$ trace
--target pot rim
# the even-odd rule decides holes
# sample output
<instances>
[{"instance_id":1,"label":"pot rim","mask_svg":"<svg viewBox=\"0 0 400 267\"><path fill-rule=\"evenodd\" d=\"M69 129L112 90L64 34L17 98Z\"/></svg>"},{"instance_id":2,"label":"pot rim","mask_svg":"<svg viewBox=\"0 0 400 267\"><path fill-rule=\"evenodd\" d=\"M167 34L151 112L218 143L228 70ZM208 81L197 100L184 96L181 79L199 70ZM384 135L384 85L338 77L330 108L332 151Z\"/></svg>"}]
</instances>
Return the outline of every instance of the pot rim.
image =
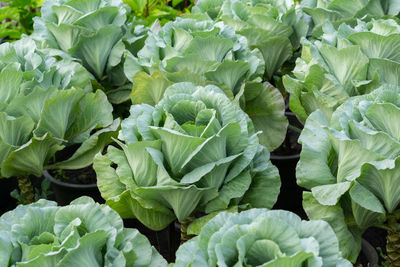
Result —
<instances>
[{"instance_id":1,"label":"pot rim","mask_svg":"<svg viewBox=\"0 0 400 267\"><path fill-rule=\"evenodd\" d=\"M71 188L82 189L92 189L97 188L97 184L96 183L92 184L76 184L63 182L54 178L47 170L43 170L43 175L51 181L51 182L60 186Z\"/></svg>"},{"instance_id":2,"label":"pot rim","mask_svg":"<svg viewBox=\"0 0 400 267\"><path fill-rule=\"evenodd\" d=\"M273 160L290 160L299 159L300 157L300 153L298 153L290 155L275 155L271 153L270 155L270 159Z\"/></svg>"}]
</instances>

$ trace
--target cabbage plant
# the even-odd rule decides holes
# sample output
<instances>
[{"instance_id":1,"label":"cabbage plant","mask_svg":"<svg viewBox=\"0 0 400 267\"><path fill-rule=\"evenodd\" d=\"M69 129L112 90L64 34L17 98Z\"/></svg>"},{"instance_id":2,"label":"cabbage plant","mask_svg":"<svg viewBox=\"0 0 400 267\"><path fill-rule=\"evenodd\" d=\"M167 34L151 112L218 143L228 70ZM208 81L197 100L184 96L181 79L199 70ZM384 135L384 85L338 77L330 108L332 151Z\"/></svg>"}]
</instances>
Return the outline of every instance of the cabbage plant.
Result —
<instances>
[{"instance_id":1,"label":"cabbage plant","mask_svg":"<svg viewBox=\"0 0 400 267\"><path fill-rule=\"evenodd\" d=\"M264 62L261 52L257 49L249 49L247 41L243 36L236 35L234 30L222 22L215 23L211 20L199 21L192 19L178 19L176 21L167 23L164 27L160 28L153 27L143 49L139 51L137 57L128 57L125 62L125 70L127 77L131 77L134 85L131 97L133 105L143 103L155 105L160 101L166 88L174 83L181 82L191 82L200 86L212 84L222 88L229 98L240 104L243 109L252 119L257 130L264 131L260 136L260 143L268 147L271 151L277 147L283 142L288 122L284 115L284 103L280 92L268 83L261 83L261 77L264 72Z\"/></svg>"},{"instance_id":2,"label":"cabbage plant","mask_svg":"<svg viewBox=\"0 0 400 267\"><path fill-rule=\"evenodd\" d=\"M297 184L312 191L303 194L303 205L306 212L311 219L323 219L329 222L337 234L341 249L345 257L354 262L357 258L361 245L361 235L369 226L380 226L388 229L388 258L394 266L399 266L399 230L400 195L398 183L400 182L398 173L399 169L400 138L397 121L400 117L400 87L384 86L367 95L359 96L347 101L334 112L330 123L320 110L313 112L307 120L303 131L299 139L303 146L296 172Z\"/></svg>"},{"instance_id":3,"label":"cabbage plant","mask_svg":"<svg viewBox=\"0 0 400 267\"><path fill-rule=\"evenodd\" d=\"M69 0L45 0L41 10L41 17L34 18L34 38L40 44L41 48L47 48L48 52L66 57L71 57L80 61L83 65L106 90L109 98L114 103L120 103L128 100L131 85L124 74L123 69L124 54L131 52L135 54L142 46L146 31L143 26L127 22L127 17L130 12L130 7L120 0L87 0L83 1Z\"/></svg>"},{"instance_id":4,"label":"cabbage plant","mask_svg":"<svg viewBox=\"0 0 400 267\"><path fill-rule=\"evenodd\" d=\"M0 218L0 266L55 266L59 267L68 266L92 267L97 266L134 266L145 267L152 266L159 267L166 266L167 263L146 238L135 229L124 228L122 220L117 213L105 205L96 204L90 197L82 197L75 200L69 205L59 208L55 202L44 200L28 205L20 205L15 209L4 214Z\"/></svg>"},{"instance_id":5,"label":"cabbage plant","mask_svg":"<svg viewBox=\"0 0 400 267\"><path fill-rule=\"evenodd\" d=\"M342 257L335 234L329 224L322 220L302 221L298 216L291 212L282 210L252 209L239 213L222 212L208 222L201 230L199 235L182 245L176 253L176 263L172 266L177 267L190 266L194 267L207 266L213 267L218 266L298 266L349 267L353 265Z\"/></svg>"},{"instance_id":6,"label":"cabbage plant","mask_svg":"<svg viewBox=\"0 0 400 267\"><path fill-rule=\"evenodd\" d=\"M92 91L92 88L90 84L90 76L86 69L79 64L68 59L60 60L56 60L56 58L47 56L46 53L39 51L34 41L30 38L23 38L22 40L11 43L4 43L0 45L0 71L6 69L21 73L23 79L20 86L24 89L31 90L34 86L39 86L46 89L50 86L55 86L60 89L68 89L72 87L77 87L82 88L86 92ZM17 79L16 83L19 83Z\"/></svg>"},{"instance_id":7,"label":"cabbage plant","mask_svg":"<svg viewBox=\"0 0 400 267\"><path fill-rule=\"evenodd\" d=\"M187 83L178 83L166 89L163 99L155 107L145 104L131 106L131 116L122 121L118 144L121 149L109 145L106 155L97 154L94 161L94 168L97 174L98 187L107 204L125 218L136 218L149 228L159 230L164 228L177 218L181 223L197 212L206 214L239 205L249 205L253 207L272 207L277 199L280 186L280 180L277 168L270 163L268 150L260 144L251 120L238 106L234 105L218 87L210 85L203 87Z\"/></svg>"},{"instance_id":8,"label":"cabbage plant","mask_svg":"<svg viewBox=\"0 0 400 267\"><path fill-rule=\"evenodd\" d=\"M55 153L68 145L81 144L78 149L72 157L62 162L58 162L46 168L66 168L71 169L87 167L92 162L94 155L104 147L115 133L118 127L119 121L113 121L111 104L107 101L106 95L101 91L92 92L87 71L78 64L67 60L56 61L54 57L49 57L37 50L33 41L29 39L24 39L11 44L7 43L0 45L0 173L0 177L18 177L21 189L27 201L32 201L33 193L28 177L30 175L41 176L44 167Z\"/></svg>"},{"instance_id":9,"label":"cabbage plant","mask_svg":"<svg viewBox=\"0 0 400 267\"><path fill-rule=\"evenodd\" d=\"M400 55L398 47L400 39L400 26L395 20L388 19L384 20L373 20L368 23L361 21L353 28L346 24L342 24L336 31L331 23L325 23L324 28L324 34L319 41L311 42L304 39L303 44L302 56L296 62L296 67L293 72L294 78L287 75L283 79L286 90L291 93L290 102L290 108L303 122L315 109L321 109L328 119L336 108L350 97L369 93L383 84L400 85L400 81L398 73L400 69Z\"/></svg>"},{"instance_id":10,"label":"cabbage plant","mask_svg":"<svg viewBox=\"0 0 400 267\"><path fill-rule=\"evenodd\" d=\"M290 0L232 0L199 0L192 11L195 17L199 14L205 14L213 20L221 21L230 26L239 34L246 37L250 47L259 49L263 56L265 64L265 72L264 76L266 80L271 80L273 74L279 70L285 62L291 58L294 50L299 48L300 44L300 39L307 36L309 26L300 9L295 7L295 2Z\"/></svg>"},{"instance_id":11,"label":"cabbage plant","mask_svg":"<svg viewBox=\"0 0 400 267\"><path fill-rule=\"evenodd\" d=\"M304 12L311 16L313 22L311 26L313 30L312 35L319 38L322 33L322 25L327 21L332 22L336 28L343 23L355 24L353 23L358 19L363 19L368 20L372 18L380 18L384 16L398 16L400 11L400 4L395 0L365 0L357 1L335 0L302 0L300 4Z\"/></svg>"}]
</instances>

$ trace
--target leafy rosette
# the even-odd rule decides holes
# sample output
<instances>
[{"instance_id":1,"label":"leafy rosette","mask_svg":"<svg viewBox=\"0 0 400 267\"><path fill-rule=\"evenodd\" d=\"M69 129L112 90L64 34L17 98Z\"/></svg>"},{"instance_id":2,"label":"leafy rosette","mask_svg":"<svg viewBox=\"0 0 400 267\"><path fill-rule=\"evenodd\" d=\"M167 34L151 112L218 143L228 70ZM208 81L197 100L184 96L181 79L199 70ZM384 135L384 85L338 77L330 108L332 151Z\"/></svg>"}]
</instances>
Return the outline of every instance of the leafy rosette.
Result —
<instances>
[{"instance_id":1,"label":"leafy rosette","mask_svg":"<svg viewBox=\"0 0 400 267\"><path fill-rule=\"evenodd\" d=\"M155 106L161 99L166 88L174 83L181 82L191 82L199 86L204 86L209 84L216 85L222 89L231 100L235 97L235 102L240 103L242 108L251 118L254 122L256 129L264 132L260 136L260 143L272 150L278 147L283 142L287 126L287 120L284 115L284 104L283 99L279 91L268 83L261 84L261 77L264 72L264 61L259 49L249 49L245 37L236 35L233 29L222 22L215 23L211 20L199 21L192 19L179 19L168 23L160 29L153 27L153 31L149 32L149 36L143 49L138 52L138 57L128 57L125 63L125 70L127 77L132 77L134 85L131 97L133 105L144 103Z\"/></svg>"},{"instance_id":2,"label":"leafy rosette","mask_svg":"<svg viewBox=\"0 0 400 267\"><path fill-rule=\"evenodd\" d=\"M124 55L130 52L135 54L143 45L146 31L143 27L134 23L127 23L127 17L130 12L130 8L120 0L89 0L85 1L73 0L46 0L43 5L41 11L42 16L35 18L33 38L40 44L41 48L46 48L47 53L78 59L83 65L107 91L110 100L114 103L120 103L129 99L131 85L125 76L123 70Z\"/></svg>"},{"instance_id":3,"label":"leafy rosette","mask_svg":"<svg viewBox=\"0 0 400 267\"><path fill-rule=\"evenodd\" d=\"M75 200L68 206L58 207L55 202L44 200L25 206L21 205L0 217L0 266L55 266L59 267L68 266L80 266L84 267L103 266L136 266L145 267L152 266L159 267L166 266L167 263L146 238L135 229L124 228L122 220L117 213L105 205L99 205L86 196Z\"/></svg>"},{"instance_id":4,"label":"leafy rosette","mask_svg":"<svg viewBox=\"0 0 400 267\"><path fill-rule=\"evenodd\" d=\"M67 60L56 61L54 57L47 57L35 49L35 43L27 38L11 44L7 43L0 45L0 177L25 177L32 174L38 176L42 176L43 166L59 150L63 149L66 145L81 144L79 148L73 156L64 162L59 162L51 167L72 168L81 168L91 164L95 154L103 148L115 133L118 127L118 121L113 122L112 107L108 102L104 93L100 91L93 93L90 85L88 72L78 64ZM86 89L77 88L72 86L82 86Z\"/></svg>"},{"instance_id":5,"label":"leafy rosette","mask_svg":"<svg viewBox=\"0 0 400 267\"><path fill-rule=\"evenodd\" d=\"M398 2L394 0L365 0L357 1L335 0L303 0L300 4L304 12L311 16L313 23L311 26L313 29L312 35L319 38L322 34L322 27L325 22L328 21L332 22L335 27L339 27L343 23L354 24L357 19L361 19L368 20L372 18L381 18L385 16L398 16L400 12L400 6Z\"/></svg>"},{"instance_id":6,"label":"leafy rosette","mask_svg":"<svg viewBox=\"0 0 400 267\"><path fill-rule=\"evenodd\" d=\"M361 21L353 28L344 23L336 31L331 23L324 24L324 34L321 41L311 42L304 40L303 45L302 56L296 62L296 67L293 72L295 77L285 76L283 80L285 87L290 94L290 108L303 122L315 109L321 109L329 119L333 111L350 97L369 93L383 84L400 85L400 79L398 74L400 70L400 53L398 48L400 40L400 27L395 20L388 19L386 20L373 20L367 23Z\"/></svg>"},{"instance_id":7,"label":"leafy rosette","mask_svg":"<svg viewBox=\"0 0 400 267\"><path fill-rule=\"evenodd\" d=\"M47 89L50 86L55 86L61 89L67 89L73 87L77 87L84 88L86 92L91 92L90 76L86 69L79 64L68 59L58 60L54 57L49 57L38 49L34 41L29 38L23 38L22 40L11 43L4 43L0 45L0 71L4 69L15 70L14 72L21 72L23 77L23 84L20 85L24 88L31 89L36 86L40 86Z\"/></svg>"},{"instance_id":8,"label":"leafy rosette","mask_svg":"<svg viewBox=\"0 0 400 267\"><path fill-rule=\"evenodd\" d=\"M336 236L329 224L321 220L303 221L296 215L288 211L280 210L252 209L238 213L222 212L208 222L201 230L200 234L182 245L176 253L176 263L172 266L177 267L190 266L194 267L207 266L213 267L218 266L249 266L294 266L349 267L354 265L341 257Z\"/></svg>"},{"instance_id":9,"label":"leafy rosette","mask_svg":"<svg viewBox=\"0 0 400 267\"><path fill-rule=\"evenodd\" d=\"M400 88L385 86L367 95L356 97L344 103L334 112L330 124L320 110L313 112L307 120L303 131L299 139L303 147L296 172L297 184L312 191L304 193L303 205L310 219L323 219L329 222L337 234L343 254L351 261L355 261L360 250L362 233L369 227L373 225L382 225L386 218L390 218L399 211L400 196L399 191L399 170L400 138L397 121L400 117ZM389 228L396 229L398 234L398 224L395 228L389 221Z\"/></svg>"},{"instance_id":10,"label":"leafy rosette","mask_svg":"<svg viewBox=\"0 0 400 267\"><path fill-rule=\"evenodd\" d=\"M131 106L131 116L123 121L119 137L126 142L117 141L122 150L110 145L105 156L97 154L93 164L97 175L99 190L108 205L114 209L124 218L136 218L153 230L163 229L176 218L182 222L195 212L209 213L225 209L231 206L246 205L272 208L279 194L280 182L278 171L269 160L269 151L260 145L251 121L244 112L230 101L220 89L214 86L198 87L190 83L177 83L167 89L161 102L154 107L144 104Z\"/></svg>"},{"instance_id":11,"label":"leafy rosette","mask_svg":"<svg viewBox=\"0 0 400 267\"><path fill-rule=\"evenodd\" d=\"M200 0L192 11L195 16L199 13L208 15L211 19L221 21L230 26L239 34L246 37L251 48L258 48L261 52L263 56L265 64L265 79L270 80L275 72L279 70L285 62L292 57L293 50L299 48L301 38L307 35L309 26L300 8L296 9L294 1L258 0Z\"/></svg>"}]
</instances>

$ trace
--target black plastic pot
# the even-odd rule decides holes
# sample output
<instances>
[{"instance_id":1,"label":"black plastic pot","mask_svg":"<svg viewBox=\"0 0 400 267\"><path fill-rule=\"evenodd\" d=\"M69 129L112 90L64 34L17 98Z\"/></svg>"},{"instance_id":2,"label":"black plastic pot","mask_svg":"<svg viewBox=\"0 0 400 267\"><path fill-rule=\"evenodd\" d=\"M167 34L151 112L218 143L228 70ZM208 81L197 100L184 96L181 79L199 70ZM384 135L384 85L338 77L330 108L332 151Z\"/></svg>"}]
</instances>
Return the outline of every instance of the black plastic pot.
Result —
<instances>
[{"instance_id":1,"label":"black plastic pot","mask_svg":"<svg viewBox=\"0 0 400 267\"><path fill-rule=\"evenodd\" d=\"M303 189L297 185L296 180L296 165L299 160L300 156L300 146L295 150L287 151L287 147L284 155L273 152L271 154L271 162L278 168L281 179L282 184L280 193L276 204L273 208L279 209L283 209L291 211L297 214L304 219L308 218L307 217L302 206L302 195ZM289 121L289 125L291 125L299 129L302 129L302 125L297 119L295 115L291 112L284 112ZM286 144L289 139L294 139L296 144L299 133L298 133L288 129L287 135L285 141ZM290 141L293 143L293 140Z\"/></svg>"},{"instance_id":2,"label":"black plastic pot","mask_svg":"<svg viewBox=\"0 0 400 267\"><path fill-rule=\"evenodd\" d=\"M302 194L304 190L296 184L296 180L295 171L296 165L299 159L299 153L294 155L286 156L281 156L271 155L271 162L278 168L280 175L282 184L279 196L277 201L274 207L276 209L282 209L291 211L299 215L302 219L306 219L307 217L304 210L302 206Z\"/></svg>"},{"instance_id":3,"label":"black plastic pot","mask_svg":"<svg viewBox=\"0 0 400 267\"><path fill-rule=\"evenodd\" d=\"M67 183L54 178L48 171L43 171L43 175L51 181L51 186L54 193L56 202L60 205L64 206L69 204L73 200L82 196L88 196L92 198L97 202L104 203L104 201L97 187L97 184L77 184Z\"/></svg>"},{"instance_id":4,"label":"black plastic pot","mask_svg":"<svg viewBox=\"0 0 400 267\"><path fill-rule=\"evenodd\" d=\"M17 206L17 200L11 197L10 194L13 190L18 188L17 179L15 178L3 178L1 179L0 180L0 199L1 203L0 208L0 215L1 215L6 212L13 209Z\"/></svg>"}]
</instances>

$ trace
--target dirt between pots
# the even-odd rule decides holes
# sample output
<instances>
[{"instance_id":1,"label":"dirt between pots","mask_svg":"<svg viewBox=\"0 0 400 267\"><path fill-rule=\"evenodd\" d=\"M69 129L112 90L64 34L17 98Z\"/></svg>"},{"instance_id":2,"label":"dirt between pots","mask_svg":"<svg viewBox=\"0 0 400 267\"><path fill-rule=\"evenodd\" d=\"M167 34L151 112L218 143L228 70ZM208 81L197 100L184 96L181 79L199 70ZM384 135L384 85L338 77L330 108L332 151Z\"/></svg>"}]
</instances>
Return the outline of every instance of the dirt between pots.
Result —
<instances>
[{"instance_id":1,"label":"dirt between pots","mask_svg":"<svg viewBox=\"0 0 400 267\"><path fill-rule=\"evenodd\" d=\"M92 165L89 166L85 168L74 170L50 170L49 173L55 178L63 182L75 184L95 184L97 183L96 174L92 167Z\"/></svg>"}]
</instances>

